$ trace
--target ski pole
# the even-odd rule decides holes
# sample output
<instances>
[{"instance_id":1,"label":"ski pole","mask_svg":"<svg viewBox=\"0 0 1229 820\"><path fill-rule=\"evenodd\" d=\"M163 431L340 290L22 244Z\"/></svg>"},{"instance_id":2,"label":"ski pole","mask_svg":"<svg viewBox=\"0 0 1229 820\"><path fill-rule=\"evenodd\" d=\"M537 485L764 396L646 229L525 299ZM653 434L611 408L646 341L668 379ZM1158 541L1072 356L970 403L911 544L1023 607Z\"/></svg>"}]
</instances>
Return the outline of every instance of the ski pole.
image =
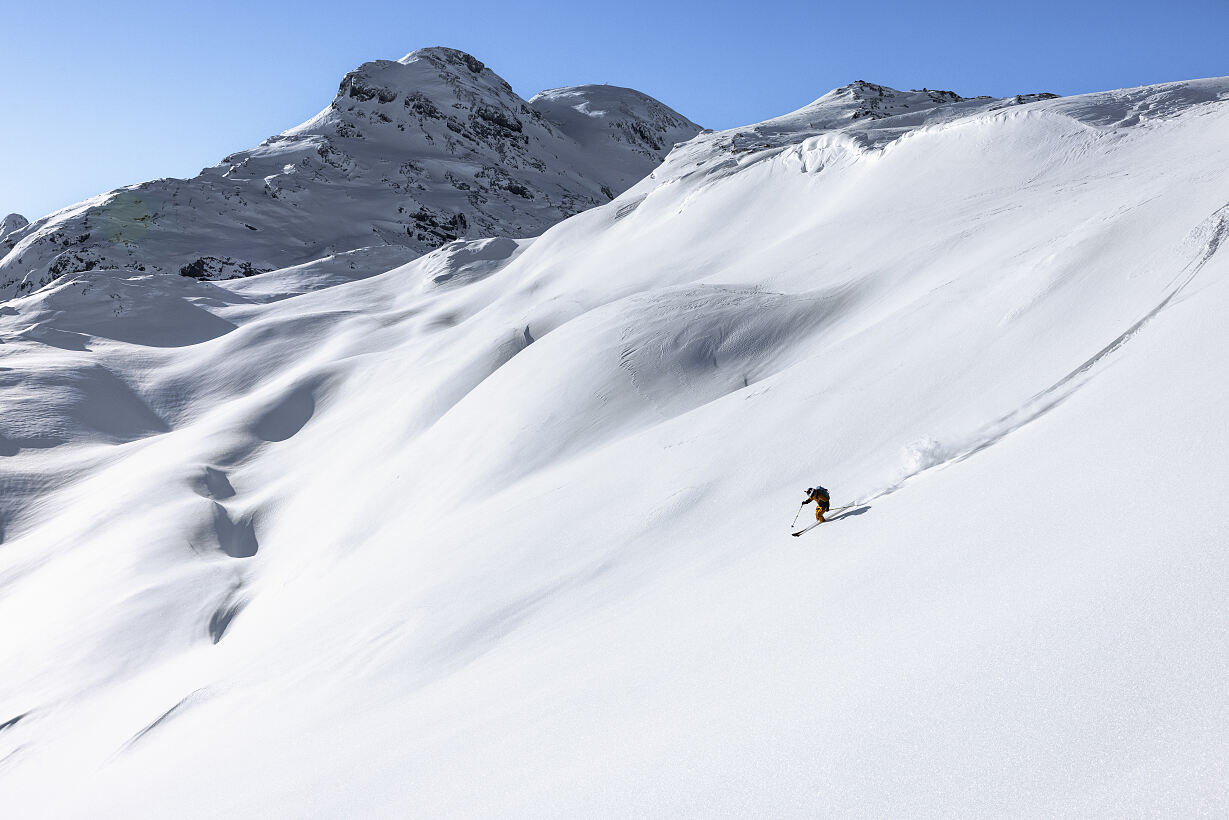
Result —
<instances>
[{"instance_id":1,"label":"ski pole","mask_svg":"<svg viewBox=\"0 0 1229 820\"><path fill-rule=\"evenodd\" d=\"M798 511L795 516L795 519L791 523L791 527L795 525L800 514L806 502L804 501L800 506Z\"/></svg>"}]
</instances>

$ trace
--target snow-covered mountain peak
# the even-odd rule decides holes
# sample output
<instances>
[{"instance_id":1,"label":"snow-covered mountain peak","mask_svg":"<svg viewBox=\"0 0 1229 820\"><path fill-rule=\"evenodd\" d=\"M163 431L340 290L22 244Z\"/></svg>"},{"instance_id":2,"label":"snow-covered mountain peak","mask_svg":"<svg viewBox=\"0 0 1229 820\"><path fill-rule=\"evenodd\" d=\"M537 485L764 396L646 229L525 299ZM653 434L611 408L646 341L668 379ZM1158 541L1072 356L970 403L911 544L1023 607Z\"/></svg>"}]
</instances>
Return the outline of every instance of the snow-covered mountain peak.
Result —
<instances>
[{"instance_id":1,"label":"snow-covered mountain peak","mask_svg":"<svg viewBox=\"0 0 1229 820\"><path fill-rule=\"evenodd\" d=\"M905 91L860 80L830 91L808 107L837 106L850 108L849 119L856 119L866 116L877 118L887 117L910 110L920 110L953 103L964 102L965 98L951 91L925 89Z\"/></svg>"},{"instance_id":2,"label":"snow-covered mountain peak","mask_svg":"<svg viewBox=\"0 0 1229 820\"><path fill-rule=\"evenodd\" d=\"M460 50L444 46L434 46L417 49L407 54L396 62L407 65L417 62L425 62L441 65L463 67L473 74L478 75L488 70L484 63L472 55Z\"/></svg>"},{"instance_id":3,"label":"snow-covered mountain peak","mask_svg":"<svg viewBox=\"0 0 1229 820\"><path fill-rule=\"evenodd\" d=\"M1000 99L985 95L965 97L949 90L923 89L901 90L861 80L830 91L809 104L785 116L767 121L762 126L775 125L793 129L805 123L811 130L827 130L843 127L860 120L880 121L904 116L918 122L921 117L962 115L996 104L1021 104L1057 97L1053 94L1030 94ZM862 124L869 129L883 126Z\"/></svg>"},{"instance_id":4,"label":"snow-covered mountain peak","mask_svg":"<svg viewBox=\"0 0 1229 820\"><path fill-rule=\"evenodd\" d=\"M0 249L0 298L31 292L65 274L96 269L179 274L201 279L226 279L295 266L369 247L402 246L410 258L461 238L534 236L569 216L610 200L653 170L675 143L691 138L700 128L656 100L628 89L598 86L554 90L533 106L475 57L452 48L434 47L414 51L399 60L376 60L347 73L329 105L313 118L250 149L233 153L191 180L164 179L118 190L11 231ZM566 95L573 105L602 114L600 122L556 103L553 94ZM389 254L381 252L346 258L387 259Z\"/></svg>"},{"instance_id":5,"label":"snow-covered mountain peak","mask_svg":"<svg viewBox=\"0 0 1229 820\"><path fill-rule=\"evenodd\" d=\"M28 225L28 220L20 214L16 213L10 213L0 221L0 241L9 234Z\"/></svg>"},{"instance_id":6,"label":"snow-covered mountain peak","mask_svg":"<svg viewBox=\"0 0 1229 820\"><path fill-rule=\"evenodd\" d=\"M428 121L439 120L455 134L465 139L466 119L478 118L469 124L470 136L510 138L524 144L524 125L520 118L533 114L505 80L471 55L454 49L436 47L417 50L396 61L380 60L365 63L344 76L332 104L317 116L282 135L291 137L315 134L336 137L403 143L429 130Z\"/></svg>"},{"instance_id":7,"label":"snow-covered mountain peak","mask_svg":"<svg viewBox=\"0 0 1229 820\"><path fill-rule=\"evenodd\" d=\"M637 117L649 119L664 116L683 122L688 122L669 108L650 96L634 89L605 84L588 84L542 90L530 100L530 105L542 111L567 109L593 119Z\"/></svg>"},{"instance_id":8,"label":"snow-covered mountain peak","mask_svg":"<svg viewBox=\"0 0 1229 820\"><path fill-rule=\"evenodd\" d=\"M344 76L332 107L339 110L350 110L358 103L388 104L400 100L404 108L413 109L415 101L430 100L437 105L450 106L458 103L467 108L477 104L498 101L514 109L524 103L505 80L473 56L458 50L442 47L433 47L416 50L397 61L379 60L366 63Z\"/></svg>"},{"instance_id":9,"label":"snow-covered mountain peak","mask_svg":"<svg viewBox=\"0 0 1229 820\"><path fill-rule=\"evenodd\" d=\"M673 153L654 175L657 180L695 173L704 175L727 172L762 154L798 146L815 137L824 137L826 143L837 142L854 151L880 148L921 127L936 125L1003 108L1054 99L1058 96L1047 93L1019 95L999 99L988 96L964 97L952 91L923 88L905 91L861 80L831 90L807 105L787 114L752 125L721 131L704 132L681 151Z\"/></svg>"},{"instance_id":10,"label":"snow-covered mountain peak","mask_svg":"<svg viewBox=\"0 0 1229 820\"><path fill-rule=\"evenodd\" d=\"M648 95L632 89L609 85L581 85L544 90L530 99L529 106L544 119L566 133L587 151L599 151L612 140L629 149L631 154L612 156L626 161L627 167L623 169L624 178L633 174L642 162L664 157L676 143L688 141L700 131L699 126Z\"/></svg>"}]
</instances>

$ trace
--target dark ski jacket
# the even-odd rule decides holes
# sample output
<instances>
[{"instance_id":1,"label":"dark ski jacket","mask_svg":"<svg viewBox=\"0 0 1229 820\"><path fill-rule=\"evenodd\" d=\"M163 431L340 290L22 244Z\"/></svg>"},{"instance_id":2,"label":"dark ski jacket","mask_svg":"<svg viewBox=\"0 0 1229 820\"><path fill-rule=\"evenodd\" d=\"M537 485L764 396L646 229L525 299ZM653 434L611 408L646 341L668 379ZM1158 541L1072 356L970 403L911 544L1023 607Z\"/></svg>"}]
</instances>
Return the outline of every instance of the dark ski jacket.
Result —
<instances>
[{"instance_id":1,"label":"dark ski jacket","mask_svg":"<svg viewBox=\"0 0 1229 820\"><path fill-rule=\"evenodd\" d=\"M830 496L828 491L822 487L815 487L809 491L808 497L803 503L804 505L813 501L819 505L826 509L830 507Z\"/></svg>"}]
</instances>

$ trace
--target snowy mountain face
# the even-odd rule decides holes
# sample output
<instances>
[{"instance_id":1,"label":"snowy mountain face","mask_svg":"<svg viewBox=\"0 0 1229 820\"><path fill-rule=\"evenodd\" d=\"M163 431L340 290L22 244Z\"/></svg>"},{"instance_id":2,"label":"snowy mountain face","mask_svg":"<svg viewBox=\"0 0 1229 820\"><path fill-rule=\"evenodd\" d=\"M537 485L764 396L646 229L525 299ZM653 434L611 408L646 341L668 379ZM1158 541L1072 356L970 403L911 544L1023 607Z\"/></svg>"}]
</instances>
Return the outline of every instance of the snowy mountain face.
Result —
<instances>
[{"instance_id":1,"label":"snowy mountain face","mask_svg":"<svg viewBox=\"0 0 1229 820\"><path fill-rule=\"evenodd\" d=\"M0 222L0 242L8 235L22 228L26 227L29 223L22 215L16 213L12 213L4 217Z\"/></svg>"},{"instance_id":2,"label":"snowy mountain face","mask_svg":"<svg viewBox=\"0 0 1229 820\"><path fill-rule=\"evenodd\" d=\"M1223 816L1229 727L1226 640L1229 354L1229 77L1061 98L967 98L854 84L774 121L697 136L621 195L528 238L458 239L403 264L389 245L354 249L238 280L208 281L114 268L79 271L0 306L0 803L12 814L60 817L1021 816ZM578 146L605 138L600 122L643 120L638 96L572 98L566 89L534 98ZM822 483L843 510L799 539L789 537L804 489ZM633 125L607 130L630 157L651 147ZM368 142L399 129L345 112ZM324 133L343 116L330 109L302 133ZM374 69L361 89L392 88Z\"/></svg>"},{"instance_id":3,"label":"snowy mountain face","mask_svg":"<svg viewBox=\"0 0 1229 820\"><path fill-rule=\"evenodd\" d=\"M651 171L676 142L690 139L700 128L645 94L608 85L558 89L525 102L507 83L471 55L444 47L413 51L402 60L369 62L345 77L331 106L309 121L251 149L235 153L191 180L162 179L111 192L0 235L0 297L28 293L63 275L107 267L131 272L180 273L198 279L231 279L369 247L391 246L402 262L461 237L534 236L564 218L609 200Z\"/></svg>"}]
</instances>

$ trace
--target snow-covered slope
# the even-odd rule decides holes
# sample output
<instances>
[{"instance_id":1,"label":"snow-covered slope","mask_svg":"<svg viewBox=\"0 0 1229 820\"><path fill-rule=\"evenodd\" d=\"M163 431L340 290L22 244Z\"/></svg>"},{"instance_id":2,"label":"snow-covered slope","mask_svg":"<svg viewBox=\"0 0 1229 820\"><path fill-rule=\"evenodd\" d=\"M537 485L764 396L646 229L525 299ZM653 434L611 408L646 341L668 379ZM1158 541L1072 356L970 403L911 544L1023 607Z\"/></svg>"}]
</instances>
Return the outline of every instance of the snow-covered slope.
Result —
<instances>
[{"instance_id":1,"label":"snow-covered slope","mask_svg":"<svg viewBox=\"0 0 1229 820\"><path fill-rule=\"evenodd\" d=\"M634 188L531 239L459 240L372 278L352 277L345 257L224 283L93 269L0 308L0 511L5 529L0 574L0 802L21 814L47 816L1221 816L1229 809L1227 465L1229 258L1229 77L1058 99L960 100L884 91L901 104L863 114L865 89L838 90L792 116L691 141ZM804 488L820 482L849 510L798 540L787 533Z\"/></svg>"},{"instance_id":2,"label":"snow-covered slope","mask_svg":"<svg viewBox=\"0 0 1229 820\"><path fill-rule=\"evenodd\" d=\"M249 150L234 153L191 180L162 179L110 192L0 235L0 297L28 293L65 274L107 267L139 272L183 273L199 279L227 279L306 262L371 246L393 246L403 262L459 237L531 236L582 210L608 201L654 169L674 143L692 138L700 128L649 96L627 89L599 85L560 89L526 102L502 79L472 56L446 47L416 50L399 61L373 61L346 75L333 102L316 117Z\"/></svg>"}]
</instances>

